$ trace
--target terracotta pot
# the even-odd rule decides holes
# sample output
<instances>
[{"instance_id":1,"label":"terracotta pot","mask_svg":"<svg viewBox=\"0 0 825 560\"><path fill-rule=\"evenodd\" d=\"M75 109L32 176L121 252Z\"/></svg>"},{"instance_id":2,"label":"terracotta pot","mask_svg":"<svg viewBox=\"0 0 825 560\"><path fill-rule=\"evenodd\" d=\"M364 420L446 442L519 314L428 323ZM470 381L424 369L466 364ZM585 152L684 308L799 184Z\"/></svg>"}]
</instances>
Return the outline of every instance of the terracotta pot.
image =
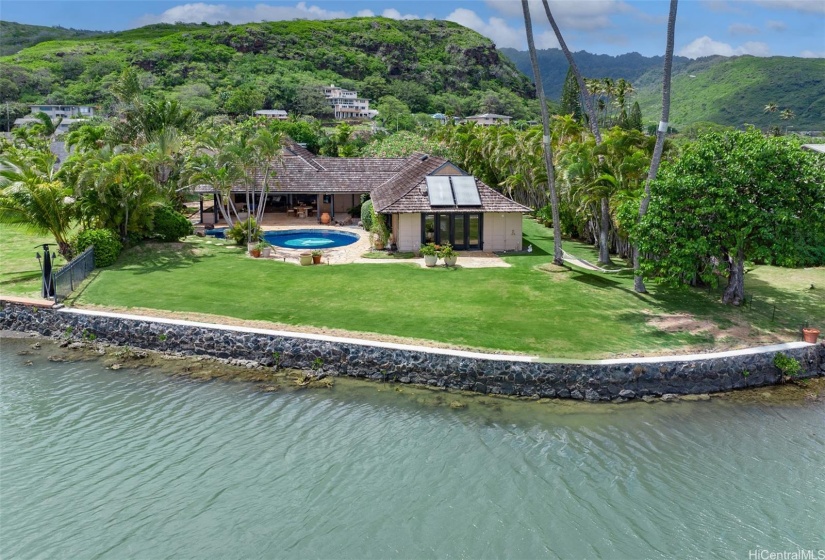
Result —
<instances>
[{"instance_id":1,"label":"terracotta pot","mask_svg":"<svg viewBox=\"0 0 825 560\"><path fill-rule=\"evenodd\" d=\"M376 239L374 243L374 248L377 250L383 250L384 248L384 242L381 240Z\"/></svg>"},{"instance_id":2,"label":"terracotta pot","mask_svg":"<svg viewBox=\"0 0 825 560\"><path fill-rule=\"evenodd\" d=\"M326 212L325 212L321 214L320 220L322 224L329 224L331 220L330 214Z\"/></svg>"},{"instance_id":3,"label":"terracotta pot","mask_svg":"<svg viewBox=\"0 0 825 560\"><path fill-rule=\"evenodd\" d=\"M312 258L313 264L319 264L321 263L322 255L312 255Z\"/></svg>"},{"instance_id":4,"label":"terracotta pot","mask_svg":"<svg viewBox=\"0 0 825 560\"><path fill-rule=\"evenodd\" d=\"M250 251L250 255L255 258L259 258L261 255L261 251L258 249L254 249Z\"/></svg>"},{"instance_id":5,"label":"terracotta pot","mask_svg":"<svg viewBox=\"0 0 825 560\"><path fill-rule=\"evenodd\" d=\"M306 252L308 253L301 253L299 256L301 266L308 266L312 264L312 257L311 253Z\"/></svg>"},{"instance_id":6,"label":"terracotta pot","mask_svg":"<svg viewBox=\"0 0 825 560\"><path fill-rule=\"evenodd\" d=\"M820 330L813 328L803 328L802 333L803 331L803 338L805 342L815 344L817 341L820 334Z\"/></svg>"},{"instance_id":7,"label":"terracotta pot","mask_svg":"<svg viewBox=\"0 0 825 560\"><path fill-rule=\"evenodd\" d=\"M426 266L429 267L433 267L437 264L438 259L437 255L424 255L424 261Z\"/></svg>"}]
</instances>

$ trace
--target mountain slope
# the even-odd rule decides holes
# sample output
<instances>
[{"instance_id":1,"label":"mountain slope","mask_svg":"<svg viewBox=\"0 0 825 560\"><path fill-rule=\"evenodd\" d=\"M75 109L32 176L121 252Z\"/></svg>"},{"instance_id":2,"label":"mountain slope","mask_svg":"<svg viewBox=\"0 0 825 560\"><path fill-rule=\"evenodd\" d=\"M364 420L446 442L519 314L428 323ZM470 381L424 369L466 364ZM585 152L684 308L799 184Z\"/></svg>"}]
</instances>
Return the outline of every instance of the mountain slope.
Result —
<instances>
[{"instance_id":1,"label":"mountain slope","mask_svg":"<svg viewBox=\"0 0 825 560\"><path fill-rule=\"evenodd\" d=\"M156 90L202 97L219 108L234 91L245 88L265 95L264 106L280 108L294 104L303 84L333 83L355 89L373 99L391 94L407 102L414 111L426 111L437 100L439 105L491 91L508 100L523 105L533 89L526 77L484 37L452 22L427 20L395 20L383 18L357 18L342 20L310 21L302 20L214 26L203 24L156 25L89 38L45 42L0 59L3 72L19 90L19 101L49 100L71 103L105 103L109 98L107 88L126 64L145 70L142 81Z\"/></svg>"},{"instance_id":2,"label":"mountain slope","mask_svg":"<svg viewBox=\"0 0 825 560\"><path fill-rule=\"evenodd\" d=\"M99 35L101 32L95 31L70 29L59 27L50 27L22 24L0 20L0 56L10 55L30 46L43 42L54 40L84 37Z\"/></svg>"},{"instance_id":3,"label":"mountain slope","mask_svg":"<svg viewBox=\"0 0 825 560\"><path fill-rule=\"evenodd\" d=\"M758 58L750 56L730 57L714 56L695 60L674 56L671 120L675 128L699 121L709 121L724 125L740 127L747 123L763 128L775 125L791 125L796 130L823 130L825 126L825 59L805 59L789 57ZM583 74L589 78L624 78L633 84L646 122L656 122L661 111L661 91L662 57L645 57L635 52L619 56L595 55L582 51L573 54ZM561 50L547 49L538 52L544 86L550 98L558 99L569 66ZM532 76L528 52L502 49L527 76ZM764 106L775 102L780 110L791 109L797 117L787 122L780 120L779 113L764 114Z\"/></svg>"},{"instance_id":4,"label":"mountain slope","mask_svg":"<svg viewBox=\"0 0 825 560\"><path fill-rule=\"evenodd\" d=\"M706 121L738 127L750 124L763 128L777 125L783 128L790 126L795 130L825 130L825 59L807 59L787 57L760 58L749 56L731 58L719 57L697 60L681 67L672 77L671 122L675 128L699 121ZM637 97L644 115L655 118L661 109L661 72L650 73L640 78ZM786 121L779 119L782 109L791 109L796 117ZM763 108L770 103L776 103L779 109L776 113L766 113Z\"/></svg>"}]
</instances>

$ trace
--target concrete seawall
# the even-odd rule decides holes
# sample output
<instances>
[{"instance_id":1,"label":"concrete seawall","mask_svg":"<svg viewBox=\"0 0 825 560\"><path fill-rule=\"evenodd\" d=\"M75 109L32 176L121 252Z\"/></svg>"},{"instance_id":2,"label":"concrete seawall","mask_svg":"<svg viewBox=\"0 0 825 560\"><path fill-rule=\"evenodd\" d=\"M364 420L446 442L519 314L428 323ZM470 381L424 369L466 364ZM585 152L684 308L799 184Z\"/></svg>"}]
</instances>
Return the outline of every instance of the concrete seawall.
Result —
<instances>
[{"instance_id":1,"label":"concrete seawall","mask_svg":"<svg viewBox=\"0 0 825 560\"><path fill-rule=\"evenodd\" d=\"M525 397L559 397L593 401L635 398L668 394L698 394L777 384L783 376L773 364L774 356L779 352L798 360L802 366L799 377L825 376L825 345L799 342L710 354L604 360L558 360L440 349L326 336L82 310L44 308L17 302L1 301L0 306L0 329L36 333L46 336L97 340L115 344L192 356L205 355L217 358L248 360L267 366L321 370L333 376L347 376Z\"/></svg>"}]
</instances>

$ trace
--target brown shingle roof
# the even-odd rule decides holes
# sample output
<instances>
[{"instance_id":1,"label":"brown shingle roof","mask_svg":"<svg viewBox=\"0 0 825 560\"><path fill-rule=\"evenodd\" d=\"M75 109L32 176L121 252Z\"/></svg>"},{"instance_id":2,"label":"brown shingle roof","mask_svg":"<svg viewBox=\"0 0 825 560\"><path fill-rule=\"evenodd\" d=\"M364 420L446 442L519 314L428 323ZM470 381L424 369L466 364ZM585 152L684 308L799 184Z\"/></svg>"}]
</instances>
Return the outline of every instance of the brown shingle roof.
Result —
<instances>
[{"instance_id":1,"label":"brown shingle roof","mask_svg":"<svg viewBox=\"0 0 825 560\"><path fill-rule=\"evenodd\" d=\"M370 192L376 211L383 213L413 213L433 211L426 192L426 176L449 162L444 158L417 153L407 158L336 158L316 156L292 141L284 146L282 162L273 165L270 183L270 192L309 193L357 193ZM530 209L513 201L476 179L482 205L477 207L440 207L436 209L439 213L484 212L529 212ZM260 191L263 183L263 172L259 169L255 174L256 190ZM212 192L211 186L199 185L193 190L200 193ZM243 186L235 186L232 191L243 192Z\"/></svg>"},{"instance_id":2,"label":"brown shingle roof","mask_svg":"<svg viewBox=\"0 0 825 560\"><path fill-rule=\"evenodd\" d=\"M371 195L376 212L387 214L398 213L415 213L430 212L447 213L482 212L512 212L521 213L530 212L529 208L515 202L488 186L477 178L475 180L481 200L481 206L453 206L432 208L426 188L426 176L444 165L448 160L439 157L416 154L410 158L400 173L373 191Z\"/></svg>"}]
</instances>

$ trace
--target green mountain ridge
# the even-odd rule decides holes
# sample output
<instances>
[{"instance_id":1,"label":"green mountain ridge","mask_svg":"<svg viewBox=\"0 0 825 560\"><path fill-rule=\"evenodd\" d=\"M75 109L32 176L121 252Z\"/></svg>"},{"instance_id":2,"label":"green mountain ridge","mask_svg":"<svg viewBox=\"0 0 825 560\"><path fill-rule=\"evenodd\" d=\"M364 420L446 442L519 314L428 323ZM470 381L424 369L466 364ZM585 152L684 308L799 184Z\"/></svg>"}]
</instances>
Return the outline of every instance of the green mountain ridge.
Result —
<instances>
[{"instance_id":1,"label":"green mountain ridge","mask_svg":"<svg viewBox=\"0 0 825 560\"><path fill-rule=\"evenodd\" d=\"M825 123L825 59L807 59L792 57L773 57L767 58L748 56L727 57L719 56L691 59L675 56L673 68L671 115L672 125L678 129L689 124L706 121L728 126L743 127L748 124L763 128L778 126L783 130L789 125L794 130L824 130ZM624 78L632 83L646 122L656 122L661 112L661 86L663 57L645 57L636 52L618 56L596 55L581 51L573 54L581 71L588 78ZM537 51L544 86L549 98L558 100L569 65L560 48ZM504 49L503 53L511 59L522 72L531 77L532 73L528 52ZM791 121L781 121L778 113L784 109L790 109L797 115ZM766 115L764 107L775 102L780 111Z\"/></svg>"},{"instance_id":2,"label":"green mountain ridge","mask_svg":"<svg viewBox=\"0 0 825 560\"><path fill-rule=\"evenodd\" d=\"M239 25L161 24L120 32L42 42L0 59L0 101L104 104L112 100L108 89L124 66L129 65L143 69L142 82L152 90L178 96L204 112L221 112L228 98L241 88L263 94L262 108L293 108L299 100L302 86L333 83L354 90L374 101L389 94L407 103L414 112L452 112L460 115L480 108L483 99L513 106L526 117L534 113L529 101L534 95L530 81L484 37L455 23L431 20L395 20L379 17L315 21L303 20L254 23Z\"/></svg>"},{"instance_id":3,"label":"green mountain ridge","mask_svg":"<svg viewBox=\"0 0 825 560\"><path fill-rule=\"evenodd\" d=\"M102 32L96 31L65 28L59 26L51 27L22 24L0 20L0 56L11 55L27 47L51 40L67 39L93 36L102 34Z\"/></svg>"}]
</instances>

